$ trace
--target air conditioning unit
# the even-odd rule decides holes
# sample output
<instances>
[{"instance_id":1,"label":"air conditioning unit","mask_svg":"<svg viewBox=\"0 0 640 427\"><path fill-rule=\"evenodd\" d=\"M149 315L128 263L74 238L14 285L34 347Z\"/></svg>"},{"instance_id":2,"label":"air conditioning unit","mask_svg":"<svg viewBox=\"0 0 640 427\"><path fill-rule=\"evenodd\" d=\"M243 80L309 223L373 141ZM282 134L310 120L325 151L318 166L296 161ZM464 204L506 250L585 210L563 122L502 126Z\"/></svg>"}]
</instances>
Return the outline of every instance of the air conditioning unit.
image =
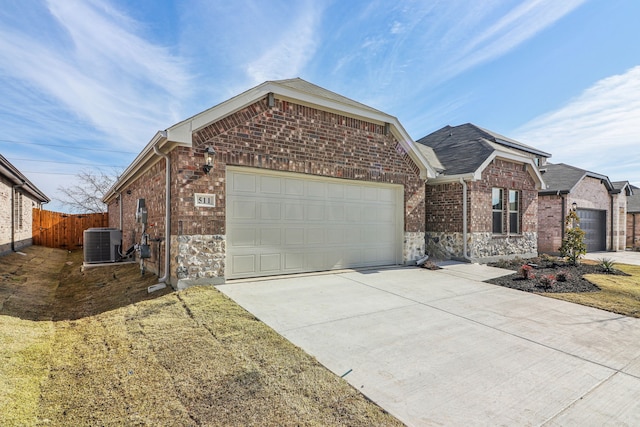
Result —
<instances>
[{"instance_id":1,"label":"air conditioning unit","mask_svg":"<svg viewBox=\"0 0 640 427\"><path fill-rule=\"evenodd\" d=\"M120 257L119 252L120 250L122 234L120 230L116 228L90 228L85 230L83 236L84 240L83 245L85 263L99 263L116 262Z\"/></svg>"}]
</instances>

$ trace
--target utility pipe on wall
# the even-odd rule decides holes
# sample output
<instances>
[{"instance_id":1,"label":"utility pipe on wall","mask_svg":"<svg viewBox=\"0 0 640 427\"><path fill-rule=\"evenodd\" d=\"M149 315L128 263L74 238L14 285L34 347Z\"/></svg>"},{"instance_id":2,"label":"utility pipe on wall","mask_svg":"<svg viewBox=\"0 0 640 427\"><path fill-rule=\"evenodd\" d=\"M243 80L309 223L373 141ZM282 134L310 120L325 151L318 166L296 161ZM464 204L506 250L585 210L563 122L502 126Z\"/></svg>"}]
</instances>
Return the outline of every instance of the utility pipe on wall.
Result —
<instances>
[{"instance_id":1,"label":"utility pipe on wall","mask_svg":"<svg viewBox=\"0 0 640 427\"><path fill-rule=\"evenodd\" d=\"M171 213L170 209L171 205L170 178L170 159L168 155L160 152L155 144L153 147L154 153L165 158L165 233L165 255L164 259L165 263L164 270L164 276L159 279L159 283L165 283L169 280L170 274L170 258L171 226Z\"/></svg>"},{"instance_id":2,"label":"utility pipe on wall","mask_svg":"<svg viewBox=\"0 0 640 427\"><path fill-rule=\"evenodd\" d=\"M467 200L468 190L466 181L462 178L460 178L460 182L463 188L463 257L472 263L472 259L468 255L467 231L468 225L468 205Z\"/></svg>"}]
</instances>

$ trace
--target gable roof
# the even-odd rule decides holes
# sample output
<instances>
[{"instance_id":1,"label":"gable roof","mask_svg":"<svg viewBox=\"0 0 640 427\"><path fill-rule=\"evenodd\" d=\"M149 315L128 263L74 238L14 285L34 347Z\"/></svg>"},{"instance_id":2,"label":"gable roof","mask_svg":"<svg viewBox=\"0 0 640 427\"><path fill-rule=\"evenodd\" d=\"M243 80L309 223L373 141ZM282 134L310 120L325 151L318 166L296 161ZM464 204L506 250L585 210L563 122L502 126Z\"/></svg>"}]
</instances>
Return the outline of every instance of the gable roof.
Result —
<instances>
[{"instance_id":1,"label":"gable roof","mask_svg":"<svg viewBox=\"0 0 640 427\"><path fill-rule=\"evenodd\" d=\"M4 156L0 155L0 175L17 185L21 186L20 188L25 192L30 194L33 198L41 203L46 203L50 202L50 199L30 181L13 165L7 160Z\"/></svg>"},{"instance_id":2,"label":"gable roof","mask_svg":"<svg viewBox=\"0 0 640 427\"><path fill-rule=\"evenodd\" d=\"M390 133L394 135L407 153L418 166L423 179L432 178L437 175L437 169L429 162L429 158L437 159L430 147L418 149L417 145L408 134L397 118L373 108L298 78L283 80L267 81L219 104L182 121L162 131L158 131L110 190L104 196L103 201L107 202L137 177L140 173L162 158L155 154L156 149L166 153L178 146L191 147L193 133L246 107L271 94L283 99L325 110L381 124L388 124Z\"/></svg>"},{"instance_id":3,"label":"gable roof","mask_svg":"<svg viewBox=\"0 0 640 427\"><path fill-rule=\"evenodd\" d=\"M550 157L550 154L539 150L498 134L469 123L458 126L446 126L416 141L420 145L431 147L444 168L444 173L438 180L452 179L456 177L473 175L473 179L478 179L482 171L494 158L499 157L529 165L528 169L530 174L537 180L540 186L544 186L543 180L533 159L534 156Z\"/></svg>"},{"instance_id":4,"label":"gable roof","mask_svg":"<svg viewBox=\"0 0 640 427\"><path fill-rule=\"evenodd\" d=\"M595 173L562 163L558 164L548 164L541 168L545 182L547 183L547 188L538 193L544 195L551 194L555 194L559 193L564 194L570 193L585 177L589 177L601 180L609 192L614 192L615 188L607 176Z\"/></svg>"},{"instance_id":5,"label":"gable roof","mask_svg":"<svg viewBox=\"0 0 640 427\"><path fill-rule=\"evenodd\" d=\"M614 189L611 193L618 194L624 192L626 193L626 196L630 196L633 194L633 190L631 184L627 181L616 181L612 183Z\"/></svg>"}]
</instances>

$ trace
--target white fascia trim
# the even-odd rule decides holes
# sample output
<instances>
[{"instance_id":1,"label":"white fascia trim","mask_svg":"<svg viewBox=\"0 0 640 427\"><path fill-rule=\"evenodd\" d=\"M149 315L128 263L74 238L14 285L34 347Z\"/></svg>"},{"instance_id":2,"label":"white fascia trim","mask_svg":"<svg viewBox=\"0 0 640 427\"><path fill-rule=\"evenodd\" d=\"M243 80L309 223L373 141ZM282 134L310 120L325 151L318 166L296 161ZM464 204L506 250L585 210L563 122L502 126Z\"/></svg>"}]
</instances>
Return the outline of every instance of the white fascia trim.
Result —
<instances>
[{"instance_id":1,"label":"white fascia trim","mask_svg":"<svg viewBox=\"0 0 640 427\"><path fill-rule=\"evenodd\" d=\"M258 86L190 118L167 129L167 140L191 146L192 142L192 133L238 111L271 93L281 98L285 98L316 106L342 114L363 118L382 124L390 123L393 133L410 156L420 167L422 179L432 178L436 176L435 170L415 146L415 144L406 131L395 117L383 113L361 108L284 86L279 85L273 82L266 82Z\"/></svg>"},{"instance_id":2,"label":"white fascia trim","mask_svg":"<svg viewBox=\"0 0 640 427\"><path fill-rule=\"evenodd\" d=\"M465 174L445 175L440 175L433 179L428 180L426 185L435 185L449 183L460 183L461 179L467 182L475 181L479 179L475 173L469 173Z\"/></svg>"},{"instance_id":3,"label":"white fascia trim","mask_svg":"<svg viewBox=\"0 0 640 427\"><path fill-rule=\"evenodd\" d=\"M125 185L129 183L130 178L142 169L153 157L157 157L157 161L161 159L153 151L153 146L158 146L159 148L167 142L167 131L158 131L154 136L128 167L124 171L116 183L110 188L102 199L103 203L107 203L115 197L123 189Z\"/></svg>"},{"instance_id":4,"label":"white fascia trim","mask_svg":"<svg viewBox=\"0 0 640 427\"><path fill-rule=\"evenodd\" d=\"M482 172L494 159L499 158L527 165L527 172L537 181L536 186L536 190L545 189L546 185L538 168L535 164L533 159L528 157L496 150L488 157L474 173L478 180L481 179Z\"/></svg>"}]
</instances>

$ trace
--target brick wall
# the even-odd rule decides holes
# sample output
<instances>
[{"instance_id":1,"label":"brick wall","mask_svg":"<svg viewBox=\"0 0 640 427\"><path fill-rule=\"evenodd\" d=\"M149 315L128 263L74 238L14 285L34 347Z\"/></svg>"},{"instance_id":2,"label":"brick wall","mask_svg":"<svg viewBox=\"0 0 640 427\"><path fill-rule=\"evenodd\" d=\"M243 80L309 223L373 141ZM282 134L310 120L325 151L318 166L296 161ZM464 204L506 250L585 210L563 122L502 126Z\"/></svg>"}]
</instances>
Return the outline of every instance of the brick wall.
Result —
<instances>
[{"instance_id":1,"label":"brick wall","mask_svg":"<svg viewBox=\"0 0 640 427\"><path fill-rule=\"evenodd\" d=\"M121 195L122 201L118 197L108 205L109 223L110 227L122 228L123 252L135 244L140 242L142 235L142 224L136 222L135 217L137 202L138 198L144 198L148 214L148 222L146 231L149 236L151 248L151 258L147 261L146 269L158 273L158 264L163 267L165 229L164 225L165 213L165 160L159 157L159 161L146 171L143 175L124 190ZM173 164L173 160L176 156L172 152L172 177L177 169ZM122 202L123 222L121 227L120 222L120 204ZM172 179L172 194L175 193L175 181ZM160 250L160 256L158 259L158 250Z\"/></svg>"},{"instance_id":2,"label":"brick wall","mask_svg":"<svg viewBox=\"0 0 640 427\"><path fill-rule=\"evenodd\" d=\"M405 215L405 233L424 232L424 183L419 176L419 170L393 136L385 134L385 126L277 99L274 107L269 108L264 99L193 133L193 147L177 147L171 153L172 236L198 236L197 241L206 243L207 236L218 246L224 248L217 239L225 234L225 174L227 165L234 165L365 181L400 184L404 185ZM148 211L151 237L164 237L164 160L160 160L123 192L123 245L125 249L139 241L142 227L134 221L135 205L137 198L145 198ZM182 252L180 256L187 256L179 238L173 237L177 244L171 249L172 277L178 269L183 276L191 274L188 266L176 264L178 246ZM216 207L195 207L194 193L215 194ZM109 206L110 226L119 227L119 202L115 199ZM213 169L207 174L202 170L207 146L215 150ZM156 251L153 246L149 269L154 270ZM215 275L224 275L223 264Z\"/></svg>"},{"instance_id":3,"label":"brick wall","mask_svg":"<svg viewBox=\"0 0 640 427\"><path fill-rule=\"evenodd\" d=\"M12 188L11 184L2 177L0 177L0 254L10 250L11 250L11 223L12 217L11 194Z\"/></svg>"},{"instance_id":4,"label":"brick wall","mask_svg":"<svg viewBox=\"0 0 640 427\"><path fill-rule=\"evenodd\" d=\"M536 232L538 224L538 210L537 206L538 192L533 178L526 170L524 165L499 159L495 159L482 173L482 180L469 183L469 189L472 193L469 225L471 232L492 232L492 188L501 188L505 190L505 198L508 190L516 190L520 191L521 232ZM504 218L505 220L504 229L508 230L508 216L505 212Z\"/></svg>"},{"instance_id":5,"label":"brick wall","mask_svg":"<svg viewBox=\"0 0 640 427\"><path fill-rule=\"evenodd\" d=\"M19 250L19 249L32 244L32 209L39 204L28 194L19 188L15 190L17 200L21 200L22 208L22 222L16 220L12 235L12 213L13 209L12 202L13 183L2 177L0 180L0 254L5 253L12 250L12 237L14 242L14 249Z\"/></svg>"},{"instance_id":6,"label":"brick wall","mask_svg":"<svg viewBox=\"0 0 640 427\"><path fill-rule=\"evenodd\" d=\"M627 225L626 234L626 247L636 249L640 249L640 213L628 213L626 225Z\"/></svg>"},{"instance_id":7,"label":"brick wall","mask_svg":"<svg viewBox=\"0 0 640 427\"><path fill-rule=\"evenodd\" d=\"M424 184L419 177L419 170L392 135L385 135L385 126L314 108L276 99L275 107L269 108L263 99L232 115L194 133L193 139L194 147L193 152L184 148L180 153L185 169L177 176L180 183L178 192L185 202L179 208L184 234L193 234L192 227L202 234L224 234L225 188L225 169L227 164L356 180L401 184L405 186L405 231L410 232L424 231ZM194 208L192 198L193 192L211 192L217 194L216 208ZM206 176L198 167L204 163L204 152L209 145L216 150L214 169ZM199 229L203 223L202 218L206 217L203 231Z\"/></svg>"},{"instance_id":8,"label":"brick wall","mask_svg":"<svg viewBox=\"0 0 640 427\"><path fill-rule=\"evenodd\" d=\"M495 158L482 173L481 180L468 183L468 246L469 256L475 260L489 260L496 257L521 256L531 256L536 250L538 212L537 207L537 191L534 180L522 164ZM448 255L459 258L463 256L463 185L458 183L427 185L426 194L426 220L427 246L434 256ZM494 187L509 189L520 191L521 234L513 235L492 235L492 191ZM505 213L505 229L508 229L507 216Z\"/></svg>"},{"instance_id":9,"label":"brick wall","mask_svg":"<svg viewBox=\"0 0 640 427\"><path fill-rule=\"evenodd\" d=\"M538 250L540 253L553 254L558 254L562 241L562 231L564 227L564 218L569 211L563 212L562 207L562 196L556 195L543 195L538 197Z\"/></svg>"},{"instance_id":10,"label":"brick wall","mask_svg":"<svg viewBox=\"0 0 640 427\"><path fill-rule=\"evenodd\" d=\"M463 222L463 189L462 184L456 183L445 183L447 184L427 185L426 190L426 230L432 232L462 232Z\"/></svg>"}]
</instances>

